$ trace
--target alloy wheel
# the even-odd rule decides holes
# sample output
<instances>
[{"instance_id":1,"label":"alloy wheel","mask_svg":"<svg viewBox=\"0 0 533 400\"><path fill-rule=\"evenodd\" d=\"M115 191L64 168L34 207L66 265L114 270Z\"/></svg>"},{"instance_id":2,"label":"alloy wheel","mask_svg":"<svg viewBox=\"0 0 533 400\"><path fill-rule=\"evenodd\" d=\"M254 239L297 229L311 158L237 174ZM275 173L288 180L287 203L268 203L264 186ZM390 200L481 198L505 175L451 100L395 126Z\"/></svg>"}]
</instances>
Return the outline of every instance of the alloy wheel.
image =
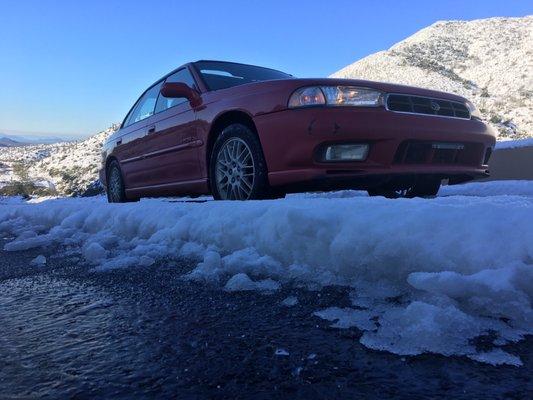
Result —
<instances>
[{"instance_id":1,"label":"alloy wheel","mask_svg":"<svg viewBox=\"0 0 533 400\"><path fill-rule=\"evenodd\" d=\"M217 156L216 165L216 185L221 198L227 200L245 200L250 198L254 186L255 174L255 166L251 150L245 141L236 137L234 137L227 140L220 149Z\"/></svg>"}]
</instances>

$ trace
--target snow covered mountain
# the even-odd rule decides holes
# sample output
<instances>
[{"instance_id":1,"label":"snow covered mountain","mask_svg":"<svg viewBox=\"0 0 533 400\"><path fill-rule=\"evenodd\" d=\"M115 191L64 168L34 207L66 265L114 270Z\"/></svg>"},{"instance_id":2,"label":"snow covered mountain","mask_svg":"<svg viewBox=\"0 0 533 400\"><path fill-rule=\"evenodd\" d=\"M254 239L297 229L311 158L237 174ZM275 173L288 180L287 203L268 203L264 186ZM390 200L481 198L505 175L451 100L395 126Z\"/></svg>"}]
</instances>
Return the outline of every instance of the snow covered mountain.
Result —
<instances>
[{"instance_id":1,"label":"snow covered mountain","mask_svg":"<svg viewBox=\"0 0 533 400\"><path fill-rule=\"evenodd\" d=\"M519 138L533 136L533 15L520 18L494 18L470 21L440 21L418 32L388 49L366 57L334 73L331 77L346 78L358 78L407 84L459 94L472 100L480 110L484 118L498 129L501 138Z\"/></svg>"},{"instance_id":2,"label":"snow covered mountain","mask_svg":"<svg viewBox=\"0 0 533 400\"><path fill-rule=\"evenodd\" d=\"M108 129L79 142L67 142L52 144L29 145L3 148L0 152L0 188L8 186L15 181L28 179L31 183L48 189L48 194L69 195L89 195L99 193L102 189L98 180L98 169L100 165L100 154L102 145L105 140L118 126L114 125ZM26 177L19 177L21 169Z\"/></svg>"}]
</instances>

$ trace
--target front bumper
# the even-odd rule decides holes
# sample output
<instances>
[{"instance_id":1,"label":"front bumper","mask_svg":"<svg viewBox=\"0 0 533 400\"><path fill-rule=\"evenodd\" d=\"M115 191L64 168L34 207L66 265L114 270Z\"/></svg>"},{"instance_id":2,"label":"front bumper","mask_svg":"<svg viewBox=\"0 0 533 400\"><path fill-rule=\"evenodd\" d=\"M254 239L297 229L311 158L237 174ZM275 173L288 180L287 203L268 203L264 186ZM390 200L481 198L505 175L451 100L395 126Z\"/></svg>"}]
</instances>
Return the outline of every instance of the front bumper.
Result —
<instances>
[{"instance_id":1,"label":"front bumper","mask_svg":"<svg viewBox=\"0 0 533 400\"><path fill-rule=\"evenodd\" d=\"M269 173L269 181L272 186L285 186L304 187L308 189L329 187L366 187L393 177L405 177L421 175L433 175L459 182L487 175L487 156L495 145L495 133L481 121L393 112L380 108L325 108L324 107L287 110L255 117L255 121L264 152ZM324 145L334 143L368 143L370 148L367 158L363 161L341 162L323 162L317 156ZM407 156L423 144L431 150L431 143L451 143L463 145L463 150L453 156L449 154L429 152L425 155ZM416 144L409 150L409 144Z\"/></svg>"}]
</instances>

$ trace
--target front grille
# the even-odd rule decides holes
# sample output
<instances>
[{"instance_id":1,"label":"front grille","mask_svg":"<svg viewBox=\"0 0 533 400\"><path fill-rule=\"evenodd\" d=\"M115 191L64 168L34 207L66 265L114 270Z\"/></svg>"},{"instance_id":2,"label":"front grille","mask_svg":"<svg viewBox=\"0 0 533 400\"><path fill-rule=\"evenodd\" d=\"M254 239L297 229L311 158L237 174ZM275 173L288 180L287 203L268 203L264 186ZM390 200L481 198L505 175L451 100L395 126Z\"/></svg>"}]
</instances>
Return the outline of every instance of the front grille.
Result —
<instances>
[{"instance_id":1,"label":"front grille","mask_svg":"<svg viewBox=\"0 0 533 400\"><path fill-rule=\"evenodd\" d=\"M470 113L466 105L460 102L451 101L418 96L405 95L401 94L389 94L386 101L388 110L399 112L403 112L448 117L452 117L466 119L470 119Z\"/></svg>"},{"instance_id":2,"label":"front grille","mask_svg":"<svg viewBox=\"0 0 533 400\"><path fill-rule=\"evenodd\" d=\"M401 143L397 150L394 160L395 164L429 164L452 165L463 165L476 166L480 165L484 157L485 153L484 145L477 143L454 143L432 142L408 140Z\"/></svg>"}]
</instances>

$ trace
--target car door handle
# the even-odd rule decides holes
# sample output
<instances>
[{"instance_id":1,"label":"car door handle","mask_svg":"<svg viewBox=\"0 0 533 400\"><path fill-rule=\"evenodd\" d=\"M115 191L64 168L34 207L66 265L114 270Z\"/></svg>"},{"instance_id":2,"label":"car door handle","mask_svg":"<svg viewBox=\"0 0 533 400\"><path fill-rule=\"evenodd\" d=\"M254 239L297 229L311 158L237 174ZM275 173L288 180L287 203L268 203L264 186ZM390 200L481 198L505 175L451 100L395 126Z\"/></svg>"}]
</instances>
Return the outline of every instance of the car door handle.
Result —
<instances>
[{"instance_id":1,"label":"car door handle","mask_svg":"<svg viewBox=\"0 0 533 400\"><path fill-rule=\"evenodd\" d=\"M149 134L149 135L154 133L156 132L156 128L155 125L150 126L147 130L147 134Z\"/></svg>"}]
</instances>

